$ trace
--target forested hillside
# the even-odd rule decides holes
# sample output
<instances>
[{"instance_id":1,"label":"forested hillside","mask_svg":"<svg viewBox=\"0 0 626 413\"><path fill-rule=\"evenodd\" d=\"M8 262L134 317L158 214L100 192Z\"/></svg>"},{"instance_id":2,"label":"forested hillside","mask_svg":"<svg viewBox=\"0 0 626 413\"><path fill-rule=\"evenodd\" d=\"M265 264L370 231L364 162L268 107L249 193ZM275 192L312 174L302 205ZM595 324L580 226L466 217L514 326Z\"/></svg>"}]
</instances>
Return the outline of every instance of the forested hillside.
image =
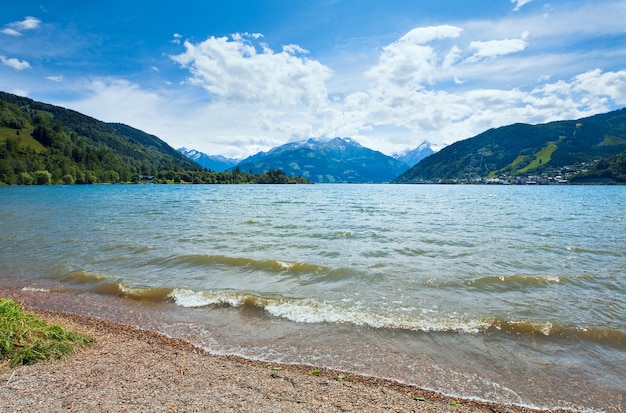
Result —
<instances>
[{"instance_id":1,"label":"forested hillside","mask_svg":"<svg viewBox=\"0 0 626 413\"><path fill-rule=\"evenodd\" d=\"M428 157L398 178L396 182L404 183L450 181L475 181L483 179L501 179L511 180L523 176L558 176L579 169L585 169L596 161L608 156L617 154L626 150L626 109L620 110L577 120L553 122L539 125L517 124L489 130L475 137L457 142Z\"/></svg>"},{"instance_id":2,"label":"forested hillside","mask_svg":"<svg viewBox=\"0 0 626 413\"><path fill-rule=\"evenodd\" d=\"M0 92L0 184L51 184L140 182L239 183L278 183L307 182L302 179L288 178L278 171L271 171L262 175L235 172L229 173L218 173L205 170L158 138L126 125L105 123L74 111L9 94Z\"/></svg>"}]
</instances>

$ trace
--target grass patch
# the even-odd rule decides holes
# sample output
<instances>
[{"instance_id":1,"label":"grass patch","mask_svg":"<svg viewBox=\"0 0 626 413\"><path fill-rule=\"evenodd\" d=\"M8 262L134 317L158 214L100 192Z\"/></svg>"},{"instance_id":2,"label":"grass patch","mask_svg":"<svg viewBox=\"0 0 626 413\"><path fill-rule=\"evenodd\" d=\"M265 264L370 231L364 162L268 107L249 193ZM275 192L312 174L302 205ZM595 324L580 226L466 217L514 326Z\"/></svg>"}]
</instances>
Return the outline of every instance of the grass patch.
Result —
<instances>
[{"instance_id":1,"label":"grass patch","mask_svg":"<svg viewBox=\"0 0 626 413\"><path fill-rule=\"evenodd\" d=\"M522 174L546 164L548 164L551 159L552 154L558 147L556 142L549 141L545 147L535 154L535 158L530 164L525 167L518 170L518 173Z\"/></svg>"},{"instance_id":2,"label":"grass patch","mask_svg":"<svg viewBox=\"0 0 626 413\"><path fill-rule=\"evenodd\" d=\"M518 155L515 160L505 167L495 171L490 172L487 177L490 178L494 178L503 173L510 173L514 171L521 164L527 161L528 157L529 156L523 155Z\"/></svg>"},{"instance_id":3,"label":"grass patch","mask_svg":"<svg viewBox=\"0 0 626 413\"><path fill-rule=\"evenodd\" d=\"M93 342L92 338L82 335L69 332L65 330L58 324L50 325L38 318L33 314L25 313L21 305L10 299L0 299L0 366L5 363L12 367L29 364L52 358L60 358L75 351L75 345L85 345Z\"/></svg>"},{"instance_id":4,"label":"grass patch","mask_svg":"<svg viewBox=\"0 0 626 413\"><path fill-rule=\"evenodd\" d=\"M32 148L37 154L47 149L39 142L32 137L32 133L34 129L31 125L30 125L18 130L5 127L0 127L0 142L4 142L8 139L17 137L19 140L19 144L20 146Z\"/></svg>"}]
</instances>

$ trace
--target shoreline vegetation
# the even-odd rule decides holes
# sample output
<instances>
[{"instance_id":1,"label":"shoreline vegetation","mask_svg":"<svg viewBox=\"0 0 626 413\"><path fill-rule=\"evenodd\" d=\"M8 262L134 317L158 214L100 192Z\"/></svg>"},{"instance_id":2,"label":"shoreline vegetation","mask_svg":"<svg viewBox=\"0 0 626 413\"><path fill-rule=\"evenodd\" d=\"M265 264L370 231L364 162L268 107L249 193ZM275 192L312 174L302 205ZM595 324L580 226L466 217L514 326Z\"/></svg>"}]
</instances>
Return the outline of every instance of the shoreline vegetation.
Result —
<instances>
[{"instance_id":1,"label":"shoreline vegetation","mask_svg":"<svg viewBox=\"0 0 626 413\"><path fill-rule=\"evenodd\" d=\"M93 342L62 358L9 368L3 363L0 369L0 411L140 411L189 412L193 411L296 412L349 411L353 412L406 411L435 412L494 412L525 413L541 411L562 412L567 410L538 410L528 407L456 398L389 380L304 365L287 365L251 360L235 356L215 356L183 340L102 319L32 307L27 293L13 289L0 289L0 299L10 298L22 304L26 310L47 323L61 326L68 331L93 338Z\"/></svg>"}]
</instances>

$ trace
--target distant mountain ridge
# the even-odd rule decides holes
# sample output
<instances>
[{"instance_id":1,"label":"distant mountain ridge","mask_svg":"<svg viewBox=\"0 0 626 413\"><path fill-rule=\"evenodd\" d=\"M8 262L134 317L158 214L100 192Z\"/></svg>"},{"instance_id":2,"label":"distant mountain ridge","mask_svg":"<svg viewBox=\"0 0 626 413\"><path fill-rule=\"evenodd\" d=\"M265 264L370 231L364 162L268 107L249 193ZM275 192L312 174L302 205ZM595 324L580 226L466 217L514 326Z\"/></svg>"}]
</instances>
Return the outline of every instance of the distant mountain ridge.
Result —
<instances>
[{"instance_id":1,"label":"distant mountain ridge","mask_svg":"<svg viewBox=\"0 0 626 413\"><path fill-rule=\"evenodd\" d=\"M389 182L398 176L408 168L406 164L382 153L362 146L353 139L336 137L332 139L313 138L306 140L288 143L274 148L266 152L260 152L241 161L237 166L240 170L258 173L272 169L279 169L289 176L302 176L316 183L334 183L345 182L364 183L368 182L373 183Z\"/></svg>"},{"instance_id":2,"label":"distant mountain ridge","mask_svg":"<svg viewBox=\"0 0 626 413\"><path fill-rule=\"evenodd\" d=\"M436 152L432 149L432 145L428 140L424 140L419 146L413 149L408 149L402 152L393 154L392 157L406 164L410 167L413 167L423 159L435 153Z\"/></svg>"},{"instance_id":3,"label":"distant mountain ridge","mask_svg":"<svg viewBox=\"0 0 626 413\"><path fill-rule=\"evenodd\" d=\"M232 168L239 162L239 160L225 157L220 155L209 155L194 149L189 149L181 146L178 151L202 167L215 172L222 172Z\"/></svg>"},{"instance_id":4,"label":"distant mountain ridge","mask_svg":"<svg viewBox=\"0 0 626 413\"><path fill-rule=\"evenodd\" d=\"M615 111L576 120L559 121L536 125L519 123L486 131L472 138L456 142L426 158L393 181L397 183L412 183L488 179L502 178L509 179L519 176L538 175L545 174L558 175L562 169L575 165L592 164L597 160L607 156L617 154L626 150L626 108Z\"/></svg>"}]
</instances>

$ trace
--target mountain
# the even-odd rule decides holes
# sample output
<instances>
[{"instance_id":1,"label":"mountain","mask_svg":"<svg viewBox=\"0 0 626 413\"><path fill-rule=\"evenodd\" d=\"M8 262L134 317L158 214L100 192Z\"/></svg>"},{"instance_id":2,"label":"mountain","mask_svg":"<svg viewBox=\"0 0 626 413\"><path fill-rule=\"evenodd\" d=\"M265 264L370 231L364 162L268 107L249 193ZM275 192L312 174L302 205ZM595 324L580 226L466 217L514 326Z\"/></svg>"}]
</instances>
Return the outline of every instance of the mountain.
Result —
<instances>
[{"instance_id":1,"label":"mountain","mask_svg":"<svg viewBox=\"0 0 626 413\"><path fill-rule=\"evenodd\" d=\"M240 161L235 159L229 158L219 155L208 155L194 149L188 149L182 146L178 151L204 168L213 171L220 172L225 171L235 166Z\"/></svg>"},{"instance_id":2,"label":"mountain","mask_svg":"<svg viewBox=\"0 0 626 413\"><path fill-rule=\"evenodd\" d=\"M551 176L556 176L569 168L575 168L595 161L606 156L616 154L626 150L626 109L622 109L577 120L559 121L536 125L524 124L520 123L489 130L474 137L457 142L424 159L395 180L396 183L410 183L452 181L470 181L499 178L508 179L523 176L547 174Z\"/></svg>"},{"instance_id":3,"label":"mountain","mask_svg":"<svg viewBox=\"0 0 626 413\"><path fill-rule=\"evenodd\" d=\"M207 171L157 137L121 123L106 123L74 111L11 94L0 92L0 185L147 182L172 183L306 183L306 179L288 177L281 171L275 170L256 175L247 173L213 172Z\"/></svg>"},{"instance_id":4,"label":"mountain","mask_svg":"<svg viewBox=\"0 0 626 413\"><path fill-rule=\"evenodd\" d=\"M313 138L303 141L293 142L274 148L267 152L261 152L243 160L237 166L238 170L258 173L273 169L281 170L288 176L300 175L313 182L322 183L332 183L347 182L360 183L373 182L378 183L391 181L407 169L407 165L393 158L376 151L366 148L349 138L337 138L331 139L317 139Z\"/></svg>"},{"instance_id":5,"label":"mountain","mask_svg":"<svg viewBox=\"0 0 626 413\"><path fill-rule=\"evenodd\" d=\"M411 150L409 149L397 154L393 154L392 157L406 164L410 167L412 167L418 163L423 159L435 153L430 142L424 140L419 146Z\"/></svg>"}]
</instances>

